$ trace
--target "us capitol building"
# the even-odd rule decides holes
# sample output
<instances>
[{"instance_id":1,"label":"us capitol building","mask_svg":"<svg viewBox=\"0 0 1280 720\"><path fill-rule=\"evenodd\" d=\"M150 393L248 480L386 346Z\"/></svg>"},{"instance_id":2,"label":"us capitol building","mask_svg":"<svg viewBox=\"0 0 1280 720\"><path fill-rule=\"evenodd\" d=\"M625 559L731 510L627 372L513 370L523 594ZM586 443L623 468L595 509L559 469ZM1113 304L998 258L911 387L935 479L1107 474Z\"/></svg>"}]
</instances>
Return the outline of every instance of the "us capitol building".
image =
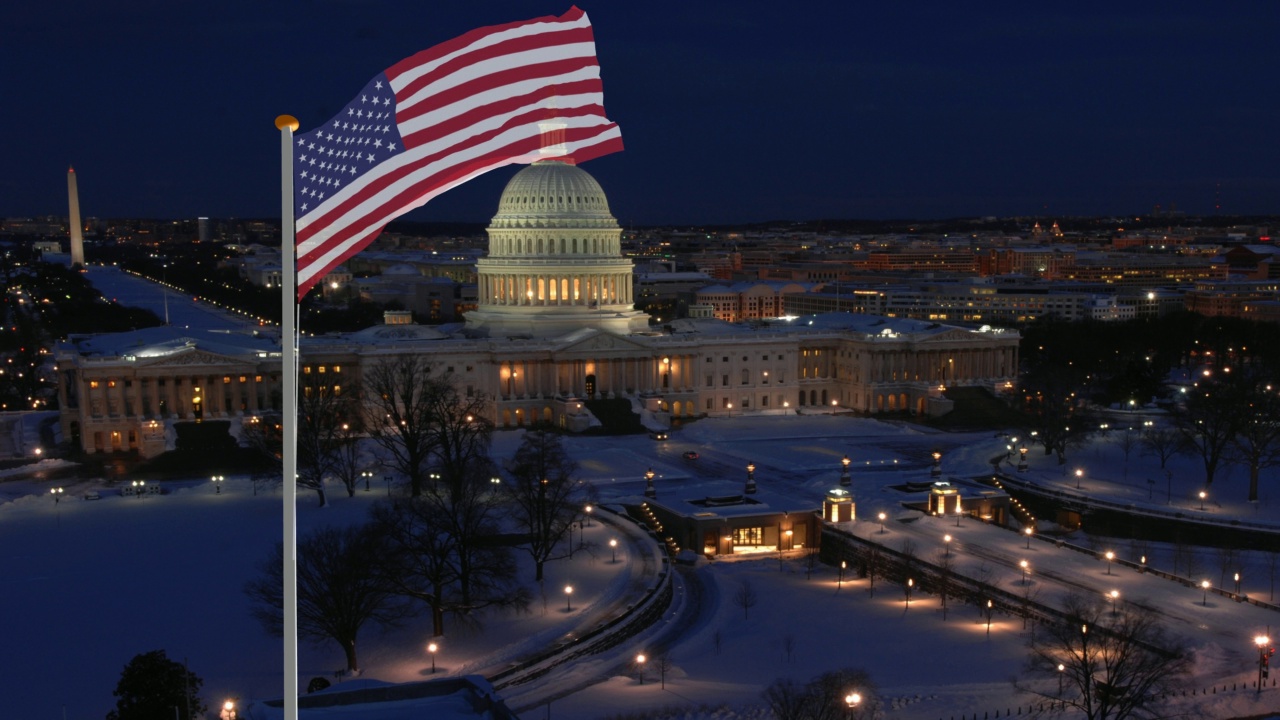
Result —
<instances>
[{"instance_id":1,"label":"us capitol building","mask_svg":"<svg viewBox=\"0 0 1280 720\"><path fill-rule=\"evenodd\" d=\"M575 432L588 428L594 421L583 400L628 397L658 425L679 417L839 410L941 414L951 408L942 391L951 386L981 386L998 392L1010 387L1017 375L1019 335L1010 331L959 328L920 321L836 313L751 324L731 324L708 317L683 319L655 328L633 304L633 264L620 253L621 230L596 179L580 168L564 161L544 160L523 168L508 183L489 227L489 255L478 261L479 305L461 324L431 327L409 324L407 316L355 333L302 338L301 372L323 374L327 385L358 387L361 370L396 354L418 354L452 375L460 390L490 399L493 420L500 429L544 422ZM88 452L138 451L144 458L162 453L173 422L212 419L243 420L280 406L280 339L250 330L240 333L162 327L110 335L72 336L56 350L63 433Z\"/></svg>"}]
</instances>

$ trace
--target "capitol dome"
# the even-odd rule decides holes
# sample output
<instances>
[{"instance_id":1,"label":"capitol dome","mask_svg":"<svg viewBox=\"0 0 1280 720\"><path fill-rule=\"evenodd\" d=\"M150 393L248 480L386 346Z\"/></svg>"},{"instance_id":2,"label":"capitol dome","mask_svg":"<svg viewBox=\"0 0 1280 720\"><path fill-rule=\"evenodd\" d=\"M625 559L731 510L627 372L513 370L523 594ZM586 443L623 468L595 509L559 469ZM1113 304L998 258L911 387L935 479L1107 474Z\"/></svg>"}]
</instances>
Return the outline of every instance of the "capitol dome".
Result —
<instances>
[{"instance_id":1,"label":"capitol dome","mask_svg":"<svg viewBox=\"0 0 1280 720\"><path fill-rule=\"evenodd\" d=\"M588 173L575 165L559 161L543 161L528 166L519 172L509 181L500 198L498 210L491 223L491 228L508 227L619 227L610 213L606 196L598 182Z\"/></svg>"},{"instance_id":2,"label":"capitol dome","mask_svg":"<svg viewBox=\"0 0 1280 720\"><path fill-rule=\"evenodd\" d=\"M635 310L632 297L633 263L621 253L621 228L610 212L604 190L590 174L573 164L559 160L544 160L523 168L509 181L500 198L498 209L488 228L489 246L487 257L477 260L478 308L466 314L468 328L495 334L520 335L557 335L589 327L623 334L647 328L647 315Z\"/></svg>"}]
</instances>

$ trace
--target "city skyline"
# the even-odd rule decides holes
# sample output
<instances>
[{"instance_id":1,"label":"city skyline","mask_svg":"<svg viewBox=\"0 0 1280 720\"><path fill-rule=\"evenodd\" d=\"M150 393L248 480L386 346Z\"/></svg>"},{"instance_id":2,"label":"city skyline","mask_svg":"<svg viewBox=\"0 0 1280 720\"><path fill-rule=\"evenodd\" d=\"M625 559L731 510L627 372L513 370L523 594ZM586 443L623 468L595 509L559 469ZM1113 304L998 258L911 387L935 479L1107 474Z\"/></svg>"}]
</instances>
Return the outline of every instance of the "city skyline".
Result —
<instances>
[{"instance_id":1,"label":"city skyline","mask_svg":"<svg viewBox=\"0 0 1280 720\"><path fill-rule=\"evenodd\" d=\"M1144 214L1157 205L1197 214L1270 214L1280 185L1266 124L1280 104L1269 88L1268 36L1280 11L1263 3L1188 9L1145 3L1118 11L1074 8L1069 12L1011 5L983 10L820 6L790 13L774 5L710 3L660 13L632 3L582 4L595 28L608 114L621 125L626 150L587 165L608 192L614 213L624 225L736 223L781 219ZM354 3L333 0L296 12L239 2L208 8L144 4L108 9L84 3L6 9L0 29L17 108L2 123L8 137L20 138L0 166L0 216L66 214L66 167L76 167L85 217L272 217L279 208L277 113L296 114L305 129L321 123L373 74L407 55L481 25L563 13L570 5L503 1L479 7L423 8L397 1ZM405 220L483 222L494 213L493 199L515 171L509 168L480 178L407 215Z\"/></svg>"}]
</instances>

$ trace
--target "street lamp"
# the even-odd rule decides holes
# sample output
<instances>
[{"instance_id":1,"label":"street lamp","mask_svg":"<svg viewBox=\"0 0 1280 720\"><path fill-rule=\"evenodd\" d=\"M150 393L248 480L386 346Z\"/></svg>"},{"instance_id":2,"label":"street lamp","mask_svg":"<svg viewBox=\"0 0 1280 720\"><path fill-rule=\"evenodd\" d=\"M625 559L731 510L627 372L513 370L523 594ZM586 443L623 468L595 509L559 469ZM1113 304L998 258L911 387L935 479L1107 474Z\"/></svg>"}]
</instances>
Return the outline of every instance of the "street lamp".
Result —
<instances>
[{"instance_id":1,"label":"street lamp","mask_svg":"<svg viewBox=\"0 0 1280 720\"><path fill-rule=\"evenodd\" d=\"M847 568L847 561L842 560L840 565L840 569L838 579L838 590L842 587L844 573Z\"/></svg>"},{"instance_id":2,"label":"street lamp","mask_svg":"<svg viewBox=\"0 0 1280 720\"><path fill-rule=\"evenodd\" d=\"M1234 575L1235 587L1235 593L1238 597L1240 594L1240 575L1237 571Z\"/></svg>"},{"instance_id":3,"label":"street lamp","mask_svg":"<svg viewBox=\"0 0 1280 720\"><path fill-rule=\"evenodd\" d=\"M1019 472L1025 472L1028 468L1027 456L1028 448L1024 446L1019 447L1020 456L1019 463L1017 468Z\"/></svg>"},{"instance_id":4,"label":"street lamp","mask_svg":"<svg viewBox=\"0 0 1280 720\"><path fill-rule=\"evenodd\" d=\"M219 715L219 720L237 720L238 716L236 706L234 700L228 699L223 704L222 709Z\"/></svg>"},{"instance_id":5,"label":"street lamp","mask_svg":"<svg viewBox=\"0 0 1280 720\"><path fill-rule=\"evenodd\" d=\"M617 538L612 538L608 541L611 548L612 558L610 563L617 563L616 556Z\"/></svg>"},{"instance_id":6,"label":"street lamp","mask_svg":"<svg viewBox=\"0 0 1280 720\"><path fill-rule=\"evenodd\" d=\"M1201 585L1203 591L1203 595L1202 604L1207 608L1207 591L1210 586L1210 580L1202 580Z\"/></svg>"},{"instance_id":7,"label":"street lamp","mask_svg":"<svg viewBox=\"0 0 1280 720\"><path fill-rule=\"evenodd\" d=\"M571 598L573 591L573 587L570 585L566 585L564 589L566 596L566 612L571 612Z\"/></svg>"},{"instance_id":8,"label":"street lamp","mask_svg":"<svg viewBox=\"0 0 1280 720\"><path fill-rule=\"evenodd\" d=\"M369 470L361 471L361 476L364 480L365 488L366 492L370 491L371 489L370 485L373 472Z\"/></svg>"},{"instance_id":9,"label":"street lamp","mask_svg":"<svg viewBox=\"0 0 1280 720\"><path fill-rule=\"evenodd\" d=\"M906 608L909 608L910 596L914 585L914 581L912 578L908 578L906 585L904 586L905 594L905 602L904 604Z\"/></svg>"},{"instance_id":10,"label":"street lamp","mask_svg":"<svg viewBox=\"0 0 1280 720\"><path fill-rule=\"evenodd\" d=\"M218 475L214 475L211 479L215 486L215 494L220 494L221 488L224 481L224 476Z\"/></svg>"},{"instance_id":11,"label":"street lamp","mask_svg":"<svg viewBox=\"0 0 1280 720\"><path fill-rule=\"evenodd\" d=\"M1263 635L1259 635L1253 639L1259 651L1257 689L1256 694L1260 694L1263 679L1269 675L1269 656L1268 647L1270 643L1269 637Z\"/></svg>"},{"instance_id":12,"label":"street lamp","mask_svg":"<svg viewBox=\"0 0 1280 720\"><path fill-rule=\"evenodd\" d=\"M651 498L656 498L656 490L653 484L653 481L655 474L651 467L645 472L644 476L646 481L646 487L644 493L645 496Z\"/></svg>"},{"instance_id":13,"label":"street lamp","mask_svg":"<svg viewBox=\"0 0 1280 720\"><path fill-rule=\"evenodd\" d=\"M1059 675L1059 696L1063 695L1063 683L1064 677L1065 665L1061 663L1057 664L1057 668Z\"/></svg>"},{"instance_id":14,"label":"street lamp","mask_svg":"<svg viewBox=\"0 0 1280 720\"><path fill-rule=\"evenodd\" d=\"M850 472L849 472L851 461L849 457L846 454L841 461L842 467L840 481L840 486L851 486L851 481Z\"/></svg>"},{"instance_id":15,"label":"street lamp","mask_svg":"<svg viewBox=\"0 0 1280 720\"><path fill-rule=\"evenodd\" d=\"M756 491L756 483L754 477L754 472L756 468L753 462L749 462L746 467L747 473L747 477L745 489L745 494L754 494Z\"/></svg>"},{"instance_id":16,"label":"street lamp","mask_svg":"<svg viewBox=\"0 0 1280 720\"><path fill-rule=\"evenodd\" d=\"M1204 503L1207 496L1207 492L1203 490L1198 493L1200 501L1200 510L1203 511L1206 509Z\"/></svg>"},{"instance_id":17,"label":"street lamp","mask_svg":"<svg viewBox=\"0 0 1280 720\"><path fill-rule=\"evenodd\" d=\"M1030 539L1034 533L1034 529L1030 526L1024 527L1024 532L1026 539L1026 549L1030 550L1029 549L1030 545Z\"/></svg>"},{"instance_id":18,"label":"street lamp","mask_svg":"<svg viewBox=\"0 0 1280 720\"><path fill-rule=\"evenodd\" d=\"M1022 584L1025 585L1029 584L1028 575L1029 569L1029 565L1026 560L1022 560L1019 564L1022 571Z\"/></svg>"},{"instance_id":19,"label":"street lamp","mask_svg":"<svg viewBox=\"0 0 1280 720\"><path fill-rule=\"evenodd\" d=\"M945 554L948 558L950 555L950 544L952 540L952 536L949 534L944 534L944 540Z\"/></svg>"},{"instance_id":20,"label":"street lamp","mask_svg":"<svg viewBox=\"0 0 1280 720\"><path fill-rule=\"evenodd\" d=\"M1077 489L1081 489L1081 480L1084 473L1083 469L1075 469L1075 475L1077 482Z\"/></svg>"},{"instance_id":21,"label":"street lamp","mask_svg":"<svg viewBox=\"0 0 1280 720\"><path fill-rule=\"evenodd\" d=\"M60 502L60 498L64 492L64 488L59 486L50 489L50 493L55 501L55 506Z\"/></svg>"},{"instance_id":22,"label":"street lamp","mask_svg":"<svg viewBox=\"0 0 1280 720\"><path fill-rule=\"evenodd\" d=\"M931 470L931 477L935 478L940 477L941 473L940 460L942 455L939 451L935 451L932 453L933 463Z\"/></svg>"},{"instance_id":23,"label":"street lamp","mask_svg":"<svg viewBox=\"0 0 1280 720\"><path fill-rule=\"evenodd\" d=\"M880 533L886 533L885 524L886 516L887 515L883 512L878 513L878 518L881 525Z\"/></svg>"},{"instance_id":24,"label":"street lamp","mask_svg":"<svg viewBox=\"0 0 1280 720\"><path fill-rule=\"evenodd\" d=\"M961 522L962 510L959 501L957 501L956 506L956 526L959 527L961 526Z\"/></svg>"},{"instance_id":25,"label":"street lamp","mask_svg":"<svg viewBox=\"0 0 1280 720\"><path fill-rule=\"evenodd\" d=\"M987 637L989 638L991 626L993 608L993 604L992 600L988 599L986 604L987 632Z\"/></svg>"},{"instance_id":26,"label":"street lamp","mask_svg":"<svg viewBox=\"0 0 1280 720\"><path fill-rule=\"evenodd\" d=\"M590 518L594 508L591 504L587 504L584 509L585 513L585 524L588 528L591 526Z\"/></svg>"},{"instance_id":27,"label":"street lamp","mask_svg":"<svg viewBox=\"0 0 1280 720\"><path fill-rule=\"evenodd\" d=\"M856 692L851 692L844 697L848 714L852 716L852 713L859 705L862 699L860 694Z\"/></svg>"},{"instance_id":28,"label":"street lamp","mask_svg":"<svg viewBox=\"0 0 1280 720\"><path fill-rule=\"evenodd\" d=\"M431 673L436 673L436 664L435 660L438 649L438 645L434 642L430 642L427 646L427 650L431 658Z\"/></svg>"},{"instance_id":29,"label":"street lamp","mask_svg":"<svg viewBox=\"0 0 1280 720\"><path fill-rule=\"evenodd\" d=\"M643 672L644 664L646 661L646 656L642 653L636 655L635 661L637 669L638 680L640 685L643 685Z\"/></svg>"},{"instance_id":30,"label":"street lamp","mask_svg":"<svg viewBox=\"0 0 1280 720\"><path fill-rule=\"evenodd\" d=\"M136 480L132 481L131 485L134 489L134 493L140 498L145 490L145 480Z\"/></svg>"},{"instance_id":31,"label":"street lamp","mask_svg":"<svg viewBox=\"0 0 1280 720\"><path fill-rule=\"evenodd\" d=\"M1116 607L1116 602L1118 598L1119 594L1118 590L1112 589L1108 594L1109 599L1110 597L1112 608L1111 616L1115 616L1117 612Z\"/></svg>"},{"instance_id":32,"label":"street lamp","mask_svg":"<svg viewBox=\"0 0 1280 720\"><path fill-rule=\"evenodd\" d=\"M1111 575L1111 565L1114 558L1114 551L1107 550L1104 555L1108 563L1106 575Z\"/></svg>"}]
</instances>

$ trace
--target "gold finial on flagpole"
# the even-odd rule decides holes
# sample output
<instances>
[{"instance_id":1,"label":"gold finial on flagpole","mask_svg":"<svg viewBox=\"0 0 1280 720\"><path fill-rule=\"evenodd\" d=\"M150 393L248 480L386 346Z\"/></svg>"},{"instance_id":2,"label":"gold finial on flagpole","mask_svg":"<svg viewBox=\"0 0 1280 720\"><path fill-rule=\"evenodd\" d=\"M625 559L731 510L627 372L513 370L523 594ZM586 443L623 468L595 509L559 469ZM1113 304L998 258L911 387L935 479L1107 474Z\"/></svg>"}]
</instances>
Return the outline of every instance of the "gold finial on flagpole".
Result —
<instances>
[{"instance_id":1,"label":"gold finial on flagpole","mask_svg":"<svg viewBox=\"0 0 1280 720\"><path fill-rule=\"evenodd\" d=\"M290 115L285 114L277 117L275 121L275 127L279 130L283 130L287 128L294 132L298 131L300 124L296 118Z\"/></svg>"}]
</instances>

